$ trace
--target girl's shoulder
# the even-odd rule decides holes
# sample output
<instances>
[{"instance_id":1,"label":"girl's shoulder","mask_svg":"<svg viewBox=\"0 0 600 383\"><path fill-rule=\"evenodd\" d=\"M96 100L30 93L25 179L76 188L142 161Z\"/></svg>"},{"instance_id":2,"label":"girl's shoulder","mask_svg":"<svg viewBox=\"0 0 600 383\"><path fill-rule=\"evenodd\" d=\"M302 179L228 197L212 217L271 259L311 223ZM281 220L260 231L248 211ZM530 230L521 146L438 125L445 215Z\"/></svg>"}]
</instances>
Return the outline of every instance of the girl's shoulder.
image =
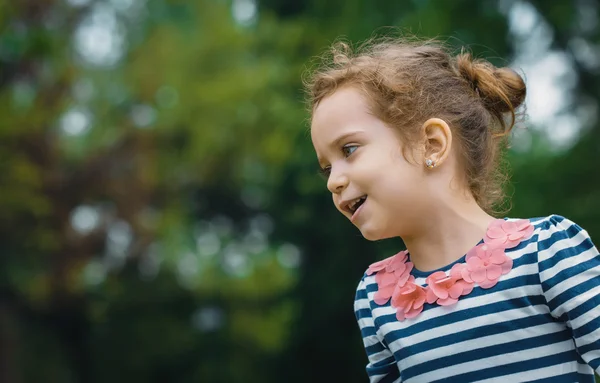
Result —
<instances>
[{"instance_id":1,"label":"girl's shoulder","mask_svg":"<svg viewBox=\"0 0 600 383\"><path fill-rule=\"evenodd\" d=\"M534 227L534 236L537 241L546 243L546 244L571 238L571 239L579 237L589 237L587 231L570 219L557 214L553 214L548 216L542 217L530 218L529 220Z\"/></svg>"},{"instance_id":2,"label":"girl's shoulder","mask_svg":"<svg viewBox=\"0 0 600 383\"><path fill-rule=\"evenodd\" d=\"M529 219L535 228L531 240L536 242L537 257L540 271L548 273L550 269L554 270L551 274L559 271L559 269L577 264L584 264L594 258L598 255L598 251L588 233L585 229L570 219L560 215L555 214L545 217Z\"/></svg>"},{"instance_id":3,"label":"girl's shoulder","mask_svg":"<svg viewBox=\"0 0 600 383\"><path fill-rule=\"evenodd\" d=\"M536 229L541 230L546 230L554 228L567 228L575 224L575 223L568 218L557 214L552 214L547 216L530 218L528 220L534 225Z\"/></svg>"}]
</instances>

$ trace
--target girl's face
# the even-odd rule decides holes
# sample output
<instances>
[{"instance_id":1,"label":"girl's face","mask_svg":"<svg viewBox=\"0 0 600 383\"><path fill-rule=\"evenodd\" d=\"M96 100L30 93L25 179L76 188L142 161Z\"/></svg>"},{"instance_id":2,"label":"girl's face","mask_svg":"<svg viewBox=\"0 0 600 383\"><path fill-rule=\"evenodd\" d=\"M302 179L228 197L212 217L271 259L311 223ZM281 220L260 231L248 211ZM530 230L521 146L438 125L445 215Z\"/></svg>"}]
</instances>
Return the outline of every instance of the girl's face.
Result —
<instances>
[{"instance_id":1,"label":"girl's face","mask_svg":"<svg viewBox=\"0 0 600 383\"><path fill-rule=\"evenodd\" d=\"M426 206L428 192L425 177L426 167L408 162L403 155L399 138L395 131L369 112L368 106L361 92L351 87L344 87L322 100L314 112L311 127L312 140L321 168L327 177L327 188L331 191L335 207L358 228L366 239L375 240L411 234L411 224L422 220L422 208Z\"/></svg>"}]
</instances>

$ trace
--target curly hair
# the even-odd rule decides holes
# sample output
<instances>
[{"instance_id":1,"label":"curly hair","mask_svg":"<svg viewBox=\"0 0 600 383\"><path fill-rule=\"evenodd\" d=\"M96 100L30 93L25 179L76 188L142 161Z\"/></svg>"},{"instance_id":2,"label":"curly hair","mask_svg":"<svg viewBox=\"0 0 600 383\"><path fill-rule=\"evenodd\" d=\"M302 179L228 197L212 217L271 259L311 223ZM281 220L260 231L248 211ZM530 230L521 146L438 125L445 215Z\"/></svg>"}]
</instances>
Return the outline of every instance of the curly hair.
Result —
<instances>
[{"instance_id":1,"label":"curly hair","mask_svg":"<svg viewBox=\"0 0 600 383\"><path fill-rule=\"evenodd\" d=\"M322 100L343 86L353 86L362 91L369 105L370 111L389 126L397 129L403 143L417 142L420 126L431 117L440 118L447 122L459 144L459 160L464 169L466 185L479 205L490 214L504 199L503 185L507 178L503 160L508 141L508 135L515 124L517 108L523 104L526 94L526 87L522 77L513 70L506 67L498 68L486 60L474 58L463 48L459 54L453 55L447 47L435 40L415 41L399 38L370 39L354 51L349 44L341 41L334 43L317 69L311 72L304 82L311 115Z\"/></svg>"}]
</instances>

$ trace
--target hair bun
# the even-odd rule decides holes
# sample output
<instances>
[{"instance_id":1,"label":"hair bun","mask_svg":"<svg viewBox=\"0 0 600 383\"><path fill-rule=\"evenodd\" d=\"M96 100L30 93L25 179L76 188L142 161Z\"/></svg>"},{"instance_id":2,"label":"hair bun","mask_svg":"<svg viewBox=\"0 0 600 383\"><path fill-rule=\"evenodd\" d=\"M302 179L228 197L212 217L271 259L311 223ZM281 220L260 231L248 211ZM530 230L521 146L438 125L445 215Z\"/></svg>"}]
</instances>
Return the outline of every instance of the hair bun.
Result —
<instances>
[{"instance_id":1,"label":"hair bun","mask_svg":"<svg viewBox=\"0 0 600 383\"><path fill-rule=\"evenodd\" d=\"M526 94L526 86L521 76L508 67L498 68L492 64L485 60L477 59L473 59L470 53L461 53L456 58L457 69L460 74L480 96L486 108L500 121L503 126L504 130L510 130L515 121L515 110L524 102ZM510 113L512 117L512 123L507 127L503 120L503 114Z\"/></svg>"}]
</instances>

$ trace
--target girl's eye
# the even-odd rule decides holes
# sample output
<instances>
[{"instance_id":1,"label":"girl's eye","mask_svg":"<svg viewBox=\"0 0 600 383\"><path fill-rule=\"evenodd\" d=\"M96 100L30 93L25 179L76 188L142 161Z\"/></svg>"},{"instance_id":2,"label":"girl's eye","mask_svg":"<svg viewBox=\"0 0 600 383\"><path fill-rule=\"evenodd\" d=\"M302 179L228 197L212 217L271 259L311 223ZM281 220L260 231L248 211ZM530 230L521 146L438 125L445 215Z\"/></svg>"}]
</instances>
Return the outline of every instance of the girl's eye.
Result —
<instances>
[{"instance_id":1,"label":"girl's eye","mask_svg":"<svg viewBox=\"0 0 600 383\"><path fill-rule=\"evenodd\" d=\"M358 147L357 145L353 145L349 144L342 147L342 151L344 155L346 158L350 156ZM327 166L319 169L319 173L326 179L328 179L330 175L331 171L331 166Z\"/></svg>"},{"instance_id":2,"label":"girl's eye","mask_svg":"<svg viewBox=\"0 0 600 383\"><path fill-rule=\"evenodd\" d=\"M345 145L342 149L343 152L346 157L348 157L359 147L356 145L352 145L348 144L350 145Z\"/></svg>"},{"instance_id":3,"label":"girl's eye","mask_svg":"<svg viewBox=\"0 0 600 383\"><path fill-rule=\"evenodd\" d=\"M319 169L319 173L326 179L330 176L331 171L331 167L329 166L322 168Z\"/></svg>"}]
</instances>

